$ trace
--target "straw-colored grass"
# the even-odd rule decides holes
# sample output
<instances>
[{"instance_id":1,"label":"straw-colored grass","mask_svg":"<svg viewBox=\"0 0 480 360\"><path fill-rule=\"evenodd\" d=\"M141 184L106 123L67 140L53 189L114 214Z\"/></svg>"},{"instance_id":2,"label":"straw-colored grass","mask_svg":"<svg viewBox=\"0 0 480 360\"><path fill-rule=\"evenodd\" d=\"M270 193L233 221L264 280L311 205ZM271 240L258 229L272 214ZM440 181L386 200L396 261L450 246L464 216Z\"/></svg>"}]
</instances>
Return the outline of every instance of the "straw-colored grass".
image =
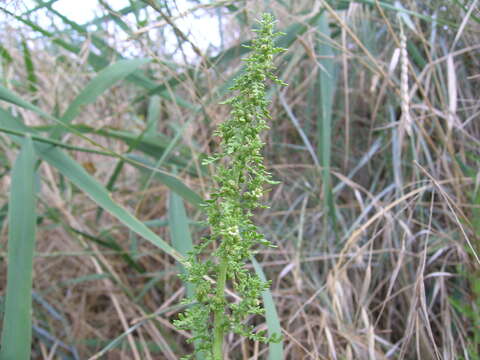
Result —
<instances>
[{"instance_id":1,"label":"straw-colored grass","mask_svg":"<svg viewBox=\"0 0 480 360\"><path fill-rule=\"evenodd\" d=\"M480 214L479 172L480 153L478 33L480 29L477 1L413 1L395 2L376 0L340 1L217 1L187 4L193 14L209 13L222 31L222 47L206 49L184 30L174 2L131 1L132 5L119 11L113 1L99 1L97 17L91 24L76 24L45 1L28 13L21 1L2 3L0 62L0 226L2 337L1 359L177 359L193 350L186 341L191 335L173 327L188 288L178 278L178 259L208 231L201 221L206 218L199 205L215 183L202 160L220 146L212 131L228 116L229 107L221 104L248 51L240 45L252 39L251 27L260 12L271 11L278 20L277 28L286 33L276 45L289 49L277 58L278 77L290 84L285 90L270 83L272 126L266 138L265 159L279 185L274 186L266 202L272 207L256 212L254 220L276 249L260 249L251 268L273 282L269 293L263 294L268 318L252 317L248 322L259 330L280 326L283 337L280 352L233 335L225 339L225 359L404 359L478 359L480 350L479 286ZM162 35L172 33L183 47L165 46ZM49 14L57 27L38 19L37 14ZM29 328L32 334L31 356L18 351L29 349ZM32 263L28 260L32 245L36 248Z\"/></svg>"}]
</instances>

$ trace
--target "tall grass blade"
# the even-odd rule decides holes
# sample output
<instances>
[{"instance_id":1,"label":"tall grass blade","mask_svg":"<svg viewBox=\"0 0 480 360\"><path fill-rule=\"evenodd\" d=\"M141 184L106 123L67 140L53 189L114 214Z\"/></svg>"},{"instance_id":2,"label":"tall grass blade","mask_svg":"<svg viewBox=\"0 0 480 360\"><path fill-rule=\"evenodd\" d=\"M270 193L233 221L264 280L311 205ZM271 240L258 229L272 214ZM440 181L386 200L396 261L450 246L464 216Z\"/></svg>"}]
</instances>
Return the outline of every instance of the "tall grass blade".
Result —
<instances>
[{"instance_id":1,"label":"tall grass blade","mask_svg":"<svg viewBox=\"0 0 480 360\"><path fill-rule=\"evenodd\" d=\"M201 197L190 189L178 179L160 170L157 170L156 177L168 187L177 192L184 198L197 207L202 201ZM0 85L0 99L32 111L46 118L59 123L58 119L46 113L38 107L24 100L16 94L3 86ZM7 128L16 127L22 131L29 128L22 124L19 125L21 122L0 108L0 112L3 112L5 117L0 119L0 124L3 124ZM69 125L65 125L70 130L77 135L85 139L90 140L84 136L75 128ZM141 161L133 164L141 169L146 170L141 167L141 163L147 164L149 161ZM127 158L113 153L110 154L116 156L124 160L128 160ZM138 135L130 135L129 138L133 140L138 139ZM89 141L97 145L95 142ZM32 132L28 130L25 132Z\"/></svg>"},{"instance_id":2,"label":"tall grass blade","mask_svg":"<svg viewBox=\"0 0 480 360\"><path fill-rule=\"evenodd\" d=\"M148 173L148 175L151 175L152 169L156 169L153 174L154 178L158 180L179 195L184 199L194 206L199 207L203 203L203 199L197 193L192 190L176 177L168 173L155 168L155 164L154 164L146 159L141 157L134 154L129 154L125 157L133 160L132 165L136 166L140 171ZM146 166L138 166L143 163Z\"/></svg>"},{"instance_id":3,"label":"tall grass blade","mask_svg":"<svg viewBox=\"0 0 480 360\"><path fill-rule=\"evenodd\" d=\"M114 201L104 186L89 174L83 167L70 157L59 149L53 146L38 142L34 142L34 147L37 154L41 159L47 162L58 170L67 178L83 191L95 202L133 231L166 252L177 260L181 258L180 254L157 235L120 205ZM25 125L5 111L1 111L0 123L5 122L6 125L17 129L31 131ZM172 176L178 183L173 183L176 185L181 182ZM184 184L182 190L188 189L189 190ZM5 117L10 121L4 121ZM170 179L171 183L174 180Z\"/></svg>"},{"instance_id":4,"label":"tall grass blade","mask_svg":"<svg viewBox=\"0 0 480 360\"><path fill-rule=\"evenodd\" d=\"M79 164L62 151L47 145L36 143L35 148L40 158L41 158L57 169L60 173L71 181L95 202L116 218L130 229L170 255L177 260L181 258L178 252L169 245L161 238L153 232L140 221L124 208L113 200L102 184L101 184L94 178Z\"/></svg>"},{"instance_id":5,"label":"tall grass blade","mask_svg":"<svg viewBox=\"0 0 480 360\"><path fill-rule=\"evenodd\" d=\"M180 196L173 192L170 192L168 212L170 232L173 246L182 256L186 256L189 252L193 251L193 243L190 230L189 229L189 223L183 200ZM193 284L187 283L185 285L188 297L193 297L195 289ZM204 359L204 355L196 351L196 358L200 360ZM184 270L183 265L181 269L182 273ZM198 346L196 341L194 346Z\"/></svg>"},{"instance_id":6,"label":"tall grass blade","mask_svg":"<svg viewBox=\"0 0 480 360\"><path fill-rule=\"evenodd\" d=\"M157 132L153 134L145 132L140 134L132 132L108 129L95 129L91 127L83 125L76 126L72 126L75 130L84 133L90 133L102 136L108 138L117 139L122 141L129 145L129 149L127 153L133 150L138 150L156 159L161 158L171 143L172 140L162 133ZM180 144L176 145L179 156L171 154L168 158L168 162L182 169L187 166L191 160L191 150L187 147ZM190 166L189 173L196 176L196 170Z\"/></svg>"},{"instance_id":7,"label":"tall grass blade","mask_svg":"<svg viewBox=\"0 0 480 360\"><path fill-rule=\"evenodd\" d=\"M419 19L426 21L427 23L431 23L436 21L442 25L446 25L454 29L458 29L460 25L454 22L447 20L444 18L438 18L436 19L432 17L413 10L406 9L402 7L398 7L389 1L369 0L353 0L355 1L347 0L342 0L339 2L347 5L351 3L355 3L369 5L372 7L380 7L386 10L392 11L397 14L406 15L410 15Z\"/></svg>"},{"instance_id":8,"label":"tall grass blade","mask_svg":"<svg viewBox=\"0 0 480 360\"><path fill-rule=\"evenodd\" d=\"M0 86L0 99L27 109L31 110L45 117L49 118L50 116L34 105L24 100L13 92L5 87L1 85Z\"/></svg>"},{"instance_id":9,"label":"tall grass blade","mask_svg":"<svg viewBox=\"0 0 480 360\"><path fill-rule=\"evenodd\" d=\"M31 53L26 42L27 41L22 41L23 54L28 81L28 85L30 92L35 93L37 90L37 83L38 81L35 73L35 69L32 58Z\"/></svg>"},{"instance_id":10,"label":"tall grass blade","mask_svg":"<svg viewBox=\"0 0 480 360\"><path fill-rule=\"evenodd\" d=\"M163 171L156 169L155 176L158 180L177 193L192 204L198 207L203 201L199 195L193 191L177 178ZM26 126L18 119L14 117L6 111L0 108L0 114L3 114L0 118L0 131L10 130L19 133L27 133L36 134L37 132ZM55 119L47 114L43 113L39 108L23 100L7 89L0 86L0 100L4 94L8 98L10 102L32 110L49 118ZM143 171L147 170L142 164L152 169L154 164L152 164L147 160L131 155L126 157L118 156L120 158L127 161L138 168ZM51 148L53 152L53 147L43 144L43 149ZM110 156L116 156L116 153L111 153ZM75 162L74 160L69 158L71 162ZM2 89L7 90L2 93ZM102 189L106 192L105 188Z\"/></svg>"},{"instance_id":11,"label":"tall grass blade","mask_svg":"<svg viewBox=\"0 0 480 360\"><path fill-rule=\"evenodd\" d=\"M117 51L112 47L102 38L90 32L87 27L78 24L51 8L50 11L61 19L64 23L69 25L72 29L87 38L91 38L93 45L95 45L102 54L102 58L109 58L113 56L122 59L124 58L122 54ZM144 75L137 71L128 78L138 85L150 90L156 86L157 84ZM156 92L161 96L167 99L175 102L181 106L194 110L196 107L175 94L172 98L168 88L164 87L161 91ZM111 18L118 24L119 17L113 15ZM98 59L92 58L96 64L98 63ZM173 88L174 84L169 85ZM121 26L121 28L125 30L125 28ZM115 15L115 12L111 13ZM131 34L127 31L129 35Z\"/></svg>"},{"instance_id":12,"label":"tall grass blade","mask_svg":"<svg viewBox=\"0 0 480 360\"><path fill-rule=\"evenodd\" d=\"M32 14L43 8L49 7L55 3L59 1L60 0L52 0L45 2L41 2L38 0L36 1L38 5L22 13L22 16L27 16Z\"/></svg>"},{"instance_id":13,"label":"tall grass blade","mask_svg":"<svg viewBox=\"0 0 480 360\"><path fill-rule=\"evenodd\" d=\"M5 8L0 7L0 11L1 11L31 28L34 31L39 33L48 38L50 38L53 43L76 55L80 55L82 51L81 47L76 45L72 40L70 43L61 39L53 33L45 29L33 22L20 16L18 16L9 11ZM118 58L122 58L122 55L118 53L113 49L109 47L106 43L101 43L97 45L100 46L101 55L98 55L93 52L90 52L87 59L88 63L98 72L109 65L108 60L113 52ZM138 70L128 76L126 80L146 89L147 90L151 90L159 85ZM170 94L168 90L158 92L158 95L181 106L191 110L196 110L198 107L187 101L178 95L174 94ZM91 33L85 32L90 38ZM111 53L110 55L105 52L107 50ZM83 28L77 24L81 28Z\"/></svg>"},{"instance_id":14,"label":"tall grass blade","mask_svg":"<svg viewBox=\"0 0 480 360\"><path fill-rule=\"evenodd\" d=\"M13 61L13 59L9 52L5 47L0 44L0 57L2 61L3 64L8 65L12 63Z\"/></svg>"},{"instance_id":15,"label":"tall grass blade","mask_svg":"<svg viewBox=\"0 0 480 360\"><path fill-rule=\"evenodd\" d=\"M29 360L31 356L32 322L32 285L33 257L35 245L36 219L35 168L35 158L32 140L28 137L24 142L22 149L14 165L12 173L11 191L9 201L8 219L9 223L8 242L8 262L6 299L0 355L0 360Z\"/></svg>"},{"instance_id":16,"label":"tall grass blade","mask_svg":"<svg viewBox=\"0 0 480 360\"><path fill-rule=\"evenodd\" d=\"M161 107L160 98L157 96L152 96L149 101L148 113L147 122L147 129L145 133L147 135L153 135L153 137L156 133L157 126L157 122L159 121L161 113Z\"/></svg>"},{"instance_id":17,"label":"tall grass blade","mask_svg":"<svg viewBox=\"0 0 480 360\"><path fill-rule=\"evenodd\" d=\"M262 292L262 296L264 305L266 322L267 322L268 334L271 336L275 334L282 335L282 330L280 322L271 291L268 289ZM284 359L283 344L283 340L277 343L273 343L273 342L269 344L269 354L268 359L273 360ZM267 281L264 273L260 264L256 260L252 255L251 260L255 270L257 274L262 281Z\"/></svg>"},{"instance_id":18,"label":"tall grass blade","mask_svg":"<svg viewBox=\"0 0 480 360\"><path fill-rule=\"evenodd\" d=\"M323 13L318 22L318 48L319 62L321 66L318 79L320 94L318 114L318 147L317 151L322 167L322 175L324 195L324 204L334 225L335 223L335 211L333 201L331 178L330 172L331 170L331 157L332 119L333 100L336 86L336 79L334 58L334 52L330 43L330 30L328 24L328 19L326 13Z\"/></svg>"},{"instance_id":19,"label":"tall grass blade","mask_svg":"<svg viewBox=\"0 0 480 360\"><path fill-rule=\"evenodd\" d=\"M173 192L170 191L168 212L170 232L173 246L183 257L193 250L193 244L189 227L188 220L183 200L180 196ZM192 287L187 287L187 290L192 290Z\"/></svg>"},{"instance_id":20,"label":"tall grass blade","mask_svg":"<svg viewBox=\"0 0 480 360\"><path fill-rule=\"evenodd\" d=\"M99 72L97 76L91 80L80 94L72 102L61 119L65 123L70 123L79 113L82 106L95 102L99 96L112 86L117 82L125 78L136 70L141 66L149 62L149 59L136 59L132 60L121 60L111 65Z\"/></svg>"}]
</instances>

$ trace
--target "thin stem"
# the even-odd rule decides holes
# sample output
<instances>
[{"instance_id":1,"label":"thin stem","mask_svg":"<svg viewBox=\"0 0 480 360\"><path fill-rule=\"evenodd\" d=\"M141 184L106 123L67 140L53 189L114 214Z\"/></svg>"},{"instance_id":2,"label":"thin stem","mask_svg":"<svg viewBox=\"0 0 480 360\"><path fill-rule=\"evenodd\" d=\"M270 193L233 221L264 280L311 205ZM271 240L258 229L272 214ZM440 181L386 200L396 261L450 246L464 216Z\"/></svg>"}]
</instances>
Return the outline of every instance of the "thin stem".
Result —
<instances>
[{"instance_id":1,"label":"thin stem","mask_svg":"<svg viewBox=\"0 0 480 360\"><path fill-rule=\"evenodd\" d=\"M214 331L213 354L213 360L223 360L223 350L224 330L224 326L225 310L224 306L219 306L219 308L215 311L214 316ZM225 257L221 259L221 261L219 265L217 283L217 289L216 295L217 299L223 301L225 296L224 293L226 284L227 266L227 260Z\"/></svg>"}]
</instances>

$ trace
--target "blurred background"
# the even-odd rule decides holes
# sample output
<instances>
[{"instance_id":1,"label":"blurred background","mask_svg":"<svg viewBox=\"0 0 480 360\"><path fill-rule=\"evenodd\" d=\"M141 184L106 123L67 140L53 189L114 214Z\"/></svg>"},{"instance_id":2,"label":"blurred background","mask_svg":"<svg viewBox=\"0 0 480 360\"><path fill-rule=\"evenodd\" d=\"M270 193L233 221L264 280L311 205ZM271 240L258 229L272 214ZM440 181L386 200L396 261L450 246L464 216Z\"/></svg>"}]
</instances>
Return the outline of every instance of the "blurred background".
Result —
<instances>
[{"instance_id":1,"label":"blurred background","mask_svg":"<svg viewBox=\"0 0 480 360\"><path fill-rule=\"evenodd\" d=\"M480 202L479 181L480 147L479 58L480 14L477 0L392 1L388 0L230 0L220 1L158 0L4 1L0 5L0 100L0 295L5 296L7 257L7 217L11 170L19 149L14 135L32 132L73 159L68 167L57 158L41 157L37 171L37 231L33 278L33 359L177 359L191 351L187 334L172 327L185 293L172 252L148 242L132 228L111 201L125 209L179 253L185 253L200 237L208 234L199 205L214 186L213 169L201 165L202 158L218 149L219 139L212 135L217 125L229 117L229 107L219 103L227 98L234 78L239 74L259 15L265 11L274 13L281 36L276 44L288 50L276 57L277 76L290 85L284 89L269 83L271 130L265 134L265 162L277 181L265 201L271 208L259 210L254 218L260 229L277 247L272 249L259 248L256 257L266 277L272 281L266 323L262 316L249 320L260 329L281 327L283 342L273 349L233 337L227 338L228 359L480 359ZM112 198L100 200L108 192Z\"/></svg>"}]
</instances>

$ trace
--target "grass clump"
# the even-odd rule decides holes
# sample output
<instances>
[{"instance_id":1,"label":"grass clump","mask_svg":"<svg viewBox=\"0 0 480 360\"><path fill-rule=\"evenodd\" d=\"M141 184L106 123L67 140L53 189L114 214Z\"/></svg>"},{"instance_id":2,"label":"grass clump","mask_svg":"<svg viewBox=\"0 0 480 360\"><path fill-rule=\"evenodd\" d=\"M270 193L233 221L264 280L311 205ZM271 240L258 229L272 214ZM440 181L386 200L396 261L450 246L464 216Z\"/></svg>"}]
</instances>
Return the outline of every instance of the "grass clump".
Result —
<instances>
[{"instance_id":1,"label":"grass clump","mask_svg":"<svg viewBox=\"0 0 480 360\"><path fill-rule=\"evenodd\" d=\"M182 2L133 0L123 9L119 1L98 1L84 8L96 11L90 22L78 22L71 9L47 2L31 4L20 0L1 4L0 87L0 280L0 333L9 347L0 350L16 359L177 359L194 348L184 341L187 332L196 338L197 360L213 357L213 346L228 359L358 359L476 359L480 353L479 298L480 201L479 190L480 151L478 34L480 30L476 1L326 1L186 1ZM224 293L217 289L222 252L229 254L219 240L243 247L248 228L232 210L226 227L217 224L196 257L206 268L185 277L198 276L197 292L204 290L205 302L192 299L181 305L184 293L193 294L193 285L178 280L178 263L209 231L197 221L218 213L228 197L246 193L250 178L236 188L221 180L244 150L234 143L251 126L236 128L240 118L234 114L217 132L223 140L222 153L215 155L209 169L200 165L212 143L212 127L229 118L228 112L260 111L260 107L244 106L254 95L252 85L264 86L260 79L242 78L249 90L227 106L218 106L218 98L226 99L230 80L248 72L249 60L237 75L239 59L253 52L241 45L251 45L251 20L265 11L274 14L284 34L274 44L288 49L276 74L290 84L268 108L274 119L262 152L268 160L268 169L281 184L272 187L271 209L240 209L255 213L254 222L277 248L252 245L259 253L258 262L243 257L245 268L272 279L272 285L262 295L264 315L249 314L238 320L247 337L234 333L232 308L242 306L237 276L227 277L233 268L225 269ZM195 307L201 329L180 330L172 325L180 310ZM248 339L248 326L286 335L282 342L265 345ZM35 252L21 250L27 238L19 236L28 215L36 214L36 236L27 237ZM34 162L17 160L31 137ZM21 190L33 178L25 170L34 171L35 192ZM24 277L25 281L6 281L12 276ZM220 325L215 343L215 317ZM217 199L209 192L215 182ZM199 209L205 198L214 201ZM20 324L25 334L16 335ZM222 229L233 234L217 235Z\"/></svg>"},{"instance_id":2,"label":"grass clump","mask_svg":"<svg viewBox=\"0 0 480 360\"><path fill-rule=\"evenodd\" d=\"M256 31L258 36L251 45L252 55L246 59L246 70L235 82L231 90L238 94L223 103L232 106L231 117L220 125L215 133L221 140L221 150L206 160L207 164L216 163L217 169L214 179L218 184L218 189L211 194L210 199L206 201L205 207L211 232L188 258L184 263L186 270L183 280L193 284L196 288L194 297L186 301L196 303L182 314L175 323L178 328L193 331L192 341L199 340L198 351L207 353L209 359L219 360L223 358L223 339L226 333L232 332L259 342L268 342L276 339L267 337L264 331L255 332L253 326L246 324L245 319L251 315L260 315L264 313L259 300L261 293L270 285L245 268L245 263L252 255L252 247L257 244L272 246L259 231L252 220L253 210L264 206L261 200L265 192L264 185L275 183L263 164L262 150L264 143L261 138L261 133L269 128L267 121L270 117L265 82L269 79L280 85L286 85L273 74L274 67L273 62L274 55L284 50L274 46L274 38L279 35L274 30L274 17L265 13L260 20L260 28ZM237 301L230 301L224 294L228 283L241 298ZM203 262L199 261L216 240L220 240L212 256ZM208 277L214 278L215 283L211 282Z\"/></svg>"}]
</instances>

